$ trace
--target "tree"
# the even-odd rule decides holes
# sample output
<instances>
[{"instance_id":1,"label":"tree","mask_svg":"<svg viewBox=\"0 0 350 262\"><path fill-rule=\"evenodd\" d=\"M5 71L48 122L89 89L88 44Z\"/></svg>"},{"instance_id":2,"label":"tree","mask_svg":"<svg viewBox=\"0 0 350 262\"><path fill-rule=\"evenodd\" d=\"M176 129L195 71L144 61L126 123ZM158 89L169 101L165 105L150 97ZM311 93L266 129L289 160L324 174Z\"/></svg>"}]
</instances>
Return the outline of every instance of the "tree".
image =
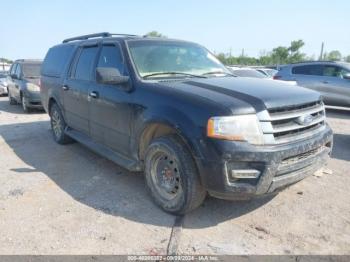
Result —
<instances>
[{"instance_id":1,"label":"tree","mask_svg":"<svg viewBox=\"0 0 350 262\"><path fill-rule=\"evenodd\" d=\"M288 58L289 54L289 49L286 47L280 46L278 47L273 49L271 54L272 62L272 63L277 64L282 64L287 63Z\"/></svg>"},{"instance_id":2,"label":"tree","mask_svg":"<svg viewBox=\"0 0 350 262\"><path fill-rule=\"evenodd\" d=\"M296 41L292 41L290 46L288 49L290 53L288 59L288 63L292 63L299 62L305 60L305 54L299 52L299 51L305 44L302 40L298 40Z\"/></svg>"},{"instance_id":3,"label":"tree","mask_svg":"<svg viewBox=\"0 0 350 262\"><path fill-rule=\"evenodd\" d=\"M345 61L349 63L350 63L350 55L349 55L343 59L345 60Z\"/></svg>"},{"instance_id":4,"label":"tree","mask_svg":"<svg viewBox=\"0 0 350 262\"><path fill-rule=\"evenodd\" d=\"M13 61L5 58L0 58L0 62L3 63L7 63L11 64Z\"/></svg>"},{"instance_id":5,"label":"tree","mask_svg":"<svg viewBox=\"0 0 350 262\"><path fill-rule=\"evenodd\" d=\"M325 54L325 60L335 61L339 61L343 58L342 57L341 53L337 50L334 50L332 51L327 54Z\"/></svg>"},{"instance_id":6,"label":"tree","mask_svg":"<svg viewBox=\"0 0 350 262\"><path fill-rule=\"evenodd\" d=\"M156 31L152 31L145 34L147 35L145 36L156 37L166 38L166 36Z\"/></svg>"}]
</instances>

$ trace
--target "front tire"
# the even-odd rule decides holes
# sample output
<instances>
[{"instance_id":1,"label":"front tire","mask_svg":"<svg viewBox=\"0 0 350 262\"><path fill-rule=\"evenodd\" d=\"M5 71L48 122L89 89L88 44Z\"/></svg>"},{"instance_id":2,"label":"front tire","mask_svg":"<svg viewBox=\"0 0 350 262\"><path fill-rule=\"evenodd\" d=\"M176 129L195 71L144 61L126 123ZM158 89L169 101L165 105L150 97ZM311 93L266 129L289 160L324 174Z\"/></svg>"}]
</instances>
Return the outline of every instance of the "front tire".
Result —
<instances>
[{"instance_id":1,"label":"front tire","mask_svg":"<svg viewBox=\"0 0 350 262\"><path fill-rule=\"evenodd\" d=\"M73 142L72 138L71 138L65 134L65 130L67 126L65 122L62 114L60 109L56 103L55 103L51 106L50 111L50 120L53 136L55 141L59 144L67 144Z\"/></svg>"},{"instance_id":2,"label":"front tire","mask_svg":"<svg viewBox=\"0 0 350 262\"><path fill-rule=\"evenodd\" d=\"M200 206L205 198L206 192L200 182L198 173L193 159L182 140L176 136L172 135L158 138L152 141L146 151L145 164L145 173L147 186L156 204L169 213L177 215L182 215Z\"/></svg>"},{"instance_id":3,"label":"front tire","mask_svg":"<svg viewBox=\"0 0 350 262\"><path fill-rule=\"evenodd\" d=\"M11 105L16 105L17 103L17 102L11 95L10 91L8 89L8 93L9 103Z\"/></svg>"},{"instance_id":4,"label":"front tire","mask_svg":"<svg viewBox=\"0 0 350 262\"><path fill-rule=\"evenodd\" d=\"M22 95L21 98L21 104L24 112L26 113L30 113L31 110L28 106L28 102L26 98Z\"/></svg>"}]
</instances>

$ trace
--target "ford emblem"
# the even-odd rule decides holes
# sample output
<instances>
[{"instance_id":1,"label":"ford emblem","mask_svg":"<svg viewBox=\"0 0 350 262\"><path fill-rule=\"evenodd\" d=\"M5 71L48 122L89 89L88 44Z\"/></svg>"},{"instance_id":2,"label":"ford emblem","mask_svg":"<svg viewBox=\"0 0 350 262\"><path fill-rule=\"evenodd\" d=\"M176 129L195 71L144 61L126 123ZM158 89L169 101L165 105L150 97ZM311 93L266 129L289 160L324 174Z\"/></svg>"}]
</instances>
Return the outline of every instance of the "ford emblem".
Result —
<instances>
[{"instance_id":1,"label":"ford emblem","mask_svg":"<svg viewBox=\"0 0 350 262\"><path fill-rule=\"evenodd\" d=\"M314 119L315 118L311 115L304 115L299 117L294 121L298 124L304 126L308 126Z\"/></svg>"}]
</instances>

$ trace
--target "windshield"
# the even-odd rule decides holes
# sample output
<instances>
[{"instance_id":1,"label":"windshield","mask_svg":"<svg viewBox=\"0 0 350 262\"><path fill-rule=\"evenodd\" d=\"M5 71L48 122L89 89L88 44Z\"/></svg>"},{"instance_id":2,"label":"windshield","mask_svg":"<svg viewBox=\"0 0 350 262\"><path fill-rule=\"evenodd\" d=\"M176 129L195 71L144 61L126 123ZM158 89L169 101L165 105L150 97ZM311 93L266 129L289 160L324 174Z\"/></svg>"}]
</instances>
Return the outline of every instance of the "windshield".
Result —
<instances>
[{"instance_id":1,"label":"windshield","mask_svg":"<svg viewBox=\"0 0 350 262\"><path fill-rule=\"evenodd\" d=\"M143 41L129 41L128 45L132 59L138 72L141 77L185 77L205 75L218 74L231 74L213 55L204 48L198 45L190 43L171 41L153 41L145 40Z\"/></svg>"},{"instance_id":2,"label":"windshield","mask_svg":"<svg viewBox=\"0 0 350 262\"><path fill-rule=\"evenodd\" d=\"M233 69L232 72L237 76L241 77L245 77L262 78L267 78L267 76L262 73L255 70L249 69Z\"/></svg>"},{"instance_id":3,"label":"windshield","mask_svg":"<svg viewBox=\"0 0 350 262\"><path fill-rule=\"evenodd\" d=\"M26 77L38 77L40 76L40 72L41 64L35 63L36 64L32 63L34 64L23 64L22 69L23 67L23 76Z\"/></svg>"}]
</instances>

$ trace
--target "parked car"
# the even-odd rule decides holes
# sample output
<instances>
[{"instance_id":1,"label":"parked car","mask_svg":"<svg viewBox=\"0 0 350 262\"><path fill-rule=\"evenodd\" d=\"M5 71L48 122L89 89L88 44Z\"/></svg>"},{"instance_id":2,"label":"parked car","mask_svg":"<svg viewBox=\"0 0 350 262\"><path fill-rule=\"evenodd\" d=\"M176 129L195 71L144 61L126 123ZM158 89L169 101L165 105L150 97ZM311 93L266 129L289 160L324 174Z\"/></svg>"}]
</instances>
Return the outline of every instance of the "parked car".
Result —
<instances>
[{"instance_id":1,"label":"parked car","mask_svg":"<svg viewBox=\"0 0 350 262\"><path fill-rule=\"evenodd\" d=\"M7 83L7 78L8 72L6 71L0 71L0 95L6 95L8 94Z\"/></svg>"},{"instance_id":2,"label":"parked car","mask_svg":"<svg viewBox=\"0 0 350 262\"><path fill-rule=\"evenodd\" d=\"M326 104L334 106L343 106L350 107L350 63L338 62L316 61L317 62L309 62L299 63L281 66L278 73L274 77L275 79L284 80L294 80L301 86L315 90L321 93Z\"/></svg>"},{"instance_id":3,"label":"parked car","mask_svg":"<svg viewBox=\"0 0 350 262\"><path fill-rule=\"evenodd\" d=\"M256 70L264 74L268 77L273 78L273 77L278 71L279 70L268 68L256 68Z\"/></svg>"},{"instance_id":4,"label":"parked car","mask_svg":"<svg viewBox=\"0 0 350 262\"><path fill-rule=\"evenodd\" d=\"M11 106L19 103L22 105L24 112L28 112L35 108L39 109L43 109L40 96L40 89L39 85L40 79L40 71L42 60L22 59L15 61L11 67L9 76L7 77L8 85L8 95Z\"/></svg>"},{"instance_id":5,"label":"parked car","mask_svg":"<svg viewBox=\"0 0 350 262\"><path fill-rule=\"evenodd\" d=\"M265 79L270 78L270 77L263 73L255 69L247 67L240 67L228 66L229 70L235 75L239 77L249 77Z\"/></svg>"},{"instance_id":6,"label":"parked car","mask_svg":"<svg viewBox=\"0 0 350 262\"><path fill-rule=\"evenodd\" d=\"M61 145L75 140L120 165L132 171L144 171L147 186L155 202L166 211L175 214L183 214L196 208L201 204L207 193L215 197L227 199L249 199L258 195L275 192L310 175L324 164L332 148L332 131L325 121L324 107L319 93L299 87L272 81L262 81L258 79L234 77L208 50L198 44L177 40L101 33L67 39L48 50L41 72L41 95L44 107L50 116L54 140Z\"/></svg>"},{"instance_id":7,"label":"parked car","mask_svg":"<svg viewBox=\"0 0 350 262\"><path fill-rule=\"evenodd\" d=\"M263 73L256 69L248 67L240 67L228 66L229 70L236 76L241 77L248 77L257 78L265 80L281 81L282 80L277 80ZM296 81L284 81L285 84L293 85L297 85Z\"/></svg>"}]
</instances>

